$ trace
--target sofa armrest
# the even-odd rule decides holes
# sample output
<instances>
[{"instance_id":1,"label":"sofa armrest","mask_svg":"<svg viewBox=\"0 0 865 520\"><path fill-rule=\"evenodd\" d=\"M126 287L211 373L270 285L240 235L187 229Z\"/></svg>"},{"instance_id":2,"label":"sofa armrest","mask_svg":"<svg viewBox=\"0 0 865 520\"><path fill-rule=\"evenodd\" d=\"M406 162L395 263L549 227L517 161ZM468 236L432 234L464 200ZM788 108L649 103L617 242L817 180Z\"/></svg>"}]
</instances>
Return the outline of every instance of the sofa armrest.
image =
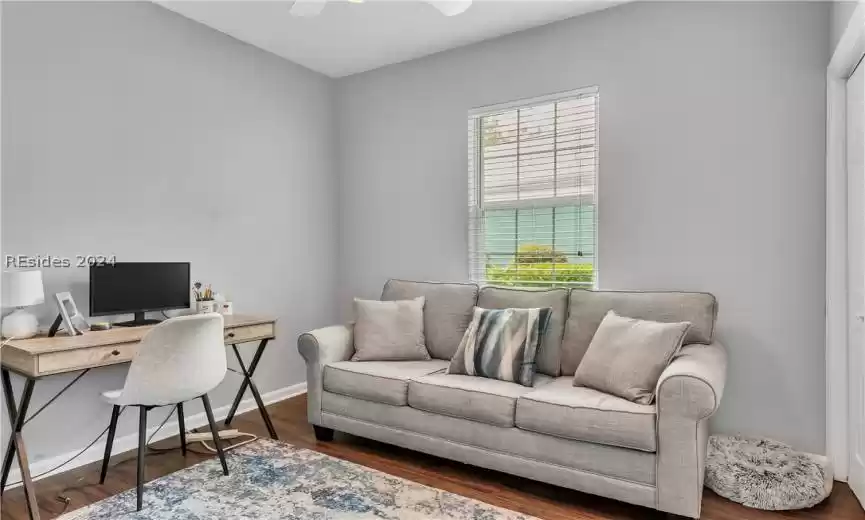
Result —
<instances>
[{"instance_id":1,"label":"sofa armrest","mask_svg":"<svg viewBox=\"0 0 865 520\"><path fill-rule=\"evenodd\" d=\"M323 369L326 364L333 362L350 360L354 352L353 343L353 325L337 325L318 329L302 334L298 338L298 351L305 360L307 367L307 385L308 419L311 424L320 425L321 411L321 401L323 389Z\"/></svg>"},{"instance_id":2,"label":"sofa armrest","mask_svg":"<svg viewBox=\"0 0 865 520\"><path fill-rule=\"evenodd\" d=\"M683 347L678 355L663 372L657 385L658 413L672 413L697 420L708 418L715 413L720 405L726 378L727 354L723 346L716 342L709 345L694 344Z\"/></svg>"},{"instance_id":3,"label":"sofa armrest","mask_svg":"<svg viewBox=\"0 0 865 520\"><path fill-rule=\"evenodd\" d=\"M725 384L727 361L726 349L718 343L707 345L690 345L683 347L679 354L661 375L656 389L657 403L658 452L657 457L657 507L662 511L699 519L708 439L708 420L719 408Z\"/></svg>"}]
</instances>

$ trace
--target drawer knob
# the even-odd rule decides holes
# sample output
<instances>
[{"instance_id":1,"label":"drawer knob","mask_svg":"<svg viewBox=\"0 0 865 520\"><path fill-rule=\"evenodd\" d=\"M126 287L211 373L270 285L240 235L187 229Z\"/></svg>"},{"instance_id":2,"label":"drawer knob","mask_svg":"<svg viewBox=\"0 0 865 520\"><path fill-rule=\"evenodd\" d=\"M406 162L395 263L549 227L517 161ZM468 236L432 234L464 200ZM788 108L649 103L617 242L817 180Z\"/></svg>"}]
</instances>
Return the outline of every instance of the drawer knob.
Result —
<instances>
[{"instance_id":1,"label":"drawer knob","mask_svg":"<svg viewBox=\"0 0 865 520\"><path fill-rule=\"evenodd\" d=\"M114 356L118 356L120 353L120 351L115 349L110 353Z\"/></svg>"},{"instance_id":2,"label":"drawer knob","mask_svg":"<svg viewBox=\"0 0 865 520\"><path fill-rule=\"evenodd\" d=\"M235 333L233 332L229 332L227 335L228 338L232 338L235 337Z\"/></svg>"}]
</instances>

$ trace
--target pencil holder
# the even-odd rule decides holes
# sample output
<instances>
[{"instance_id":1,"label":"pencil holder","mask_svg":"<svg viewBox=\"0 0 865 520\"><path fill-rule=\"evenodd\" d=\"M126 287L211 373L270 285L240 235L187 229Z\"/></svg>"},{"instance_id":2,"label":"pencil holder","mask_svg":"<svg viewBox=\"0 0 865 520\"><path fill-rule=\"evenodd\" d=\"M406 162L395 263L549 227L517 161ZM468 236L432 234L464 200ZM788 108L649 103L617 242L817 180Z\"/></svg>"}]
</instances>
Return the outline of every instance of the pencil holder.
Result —
<instances>
[{"instance_id":1,"label":"pencil holder","mask_svg":"<svg viewBox=\"0 0 865 520\"><path fill-rule=\"evenodd\" d=\"M205 301L196 301L196 312L200 314L216 312L218 304L212 300Z\"/></svg>"}]
</instances>

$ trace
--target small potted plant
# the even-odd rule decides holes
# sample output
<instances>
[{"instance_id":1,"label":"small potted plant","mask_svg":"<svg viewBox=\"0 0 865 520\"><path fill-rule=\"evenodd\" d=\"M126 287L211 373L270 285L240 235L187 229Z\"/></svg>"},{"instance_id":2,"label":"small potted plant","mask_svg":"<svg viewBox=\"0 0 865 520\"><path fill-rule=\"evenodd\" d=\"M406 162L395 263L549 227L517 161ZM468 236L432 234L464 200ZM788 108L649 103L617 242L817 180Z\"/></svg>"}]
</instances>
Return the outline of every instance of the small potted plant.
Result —
<instances>
[{"instance_id":1,"label":"small potted plant","mask_svg":"<svg viewBox=\"0 0 865 520\"><path fill-rule=\"evenodd\" d=\"M208 313L217 311L217 304L214 298L215 294L212 290L209 284L205 287L201 283L196 281L193 285L193 292L196 302L196 313Z\"/></svg>"}]
</instances>

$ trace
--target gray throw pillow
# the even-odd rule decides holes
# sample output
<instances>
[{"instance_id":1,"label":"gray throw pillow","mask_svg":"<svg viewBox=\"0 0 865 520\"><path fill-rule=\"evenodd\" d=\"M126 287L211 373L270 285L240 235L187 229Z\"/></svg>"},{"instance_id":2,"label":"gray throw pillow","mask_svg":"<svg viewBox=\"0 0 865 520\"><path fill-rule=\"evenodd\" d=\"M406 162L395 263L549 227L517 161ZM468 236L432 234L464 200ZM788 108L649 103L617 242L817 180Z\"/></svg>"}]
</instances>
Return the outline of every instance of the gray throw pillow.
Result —
<instances>
[{"instance_id":1,"label":"gray throw pillow","mask_svg":"<svg viewBox=\"0 0 865 520\"><path fill-rule=\"evenodd\" d=\"M690 322L662 323L619 316L613 311L608 311L594 335L587 351L576 370L573 385L588 387L641 404L651 404L655 396L655 387L663 371L679 350L690 326Z\"/></svg>"},{"instance_id":2,"label":"gray throw pillow","mask_svg":"<svg viewBox=\"0 0 865 520\"><path fill-rule=\"evenodd\" d=\"M474 307L473 317L448 368L448 374L463 374L512 382L531 387L534 379L537 353L553 311L549 308L515 309L485 309Z\"/></svg>"},{"instance_id":3,"label":"gray throw pillow","mask_svg":"<svg viewBox=\"0 0 865 520\"><path fill-rule=\"evenodd\" d=\"M386 361L409 360L427 360L431 359L425 344L423 321L424 296L411 300L383 301L354 299L355 322L354 327L354 344L355 352L351 361Z\"/></svg>"}]
</instances>

